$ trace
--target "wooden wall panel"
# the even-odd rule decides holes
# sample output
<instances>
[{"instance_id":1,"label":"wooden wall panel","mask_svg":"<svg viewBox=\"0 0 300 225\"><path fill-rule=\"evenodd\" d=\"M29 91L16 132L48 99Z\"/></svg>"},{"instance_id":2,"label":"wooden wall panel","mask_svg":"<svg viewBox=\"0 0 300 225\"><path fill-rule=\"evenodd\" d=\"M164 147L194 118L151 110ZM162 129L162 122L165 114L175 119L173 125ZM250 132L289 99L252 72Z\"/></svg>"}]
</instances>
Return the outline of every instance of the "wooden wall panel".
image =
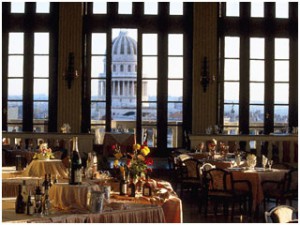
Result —
<instances>
[{"instance_id":1,"label":"wooden wall panel","mask_svg":"<svg viewBox=\"0 0 300 225\"><path fill-rule=\"evenodd\" d=\"M81 120L81 96L82 88L81 81L82 71L81 62L82 48L81 50L82 42L82 3L60 3L60 7L59 14L60 12L59 29L59 53L58 72L59 70L58 79L58 94L59 92L58 101L58 130L62 125L64 123L69 123L71 127L71 131L76 133L80 132ZM64 75L67 69L68 65L68 57L70 52L73 52L75 56L74 63L75 61L75 69L78 71L79 77L73 81L70 90L67 85L67 81L64 79Z\"/></svg>"},{"instance_id":2,"label":"wooden wall panel","mask_svg":"<svg viewBox=\"0 0 300 225\"><path fill-rule=\"evenodd\" d=\"M198 2L194 4L194 44L193 53L194 57L193 62L193 115L192 117L193 121L192 134L200 133L204 133L206 128L210 125L213 125L217 123L217 81L210 83L205 93L201 84L202 65L204 57L207 57L210 76L214 75L217 80L217 64L218 48L217 29L218 7L218 3L203 3Z\"/></svg>"}]
</instances>

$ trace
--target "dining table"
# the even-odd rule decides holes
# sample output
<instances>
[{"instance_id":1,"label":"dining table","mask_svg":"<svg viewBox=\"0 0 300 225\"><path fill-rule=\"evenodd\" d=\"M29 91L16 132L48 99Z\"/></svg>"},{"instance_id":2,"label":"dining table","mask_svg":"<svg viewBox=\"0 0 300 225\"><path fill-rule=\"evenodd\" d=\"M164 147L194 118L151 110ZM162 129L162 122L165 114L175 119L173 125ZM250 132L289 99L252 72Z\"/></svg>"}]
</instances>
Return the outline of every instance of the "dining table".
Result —
<instances>
[{"instance_id":1,"label":"dining table","mask_svg":"<svg viewBox=\"0 0 300 225\"><path fill-rule=\"evenodd\" d=\"M283 179L288 170L284 169L267 169L260 167L256 167L253 169L249 169L246 167L230 167L226 169L231 172L232 172L233 178L235 180L247 180L251 183L252 199L252 212L255 212L263 201L264 197L264 191L268 191L267 190L263 190L263 188L261 184L262 181L267 180L279 181ZM245 190L245 186L241 184L237 184L235 188L237 190Z\"/></svg>"},{"instance_id":2,"label":"dining table","mask_svg":"<svg viewBox=\"0 0 300 225\"><path fill-rule=\"evenodd\" d=\"M47 159L43 160L35 159L37 160L32 160L30 164L23 170L22 175L22 176L31 177L44 177L46 173L47 174L50 174L55 175L59 178L68 178L68 173L67 169L62 162L62 160L58 159Z\"/></svg>"},{"instance_id":3,"label":"dining table","mask_svg":"<svg viewBox=\"0 0 300 225\"><path fill-rule=\"evenodd\" d=\"M86 210L78 210L74 210L64 211L53 208L51 208L48 215L39 214L35 214L31 216L24 214L15 214L14 204L15 198L3 198L2 201L2 222L5 223L162 223L166 222L163 210L161 206L157 205L136 204L120 202L119 205L122 205L124 207L111 207L107 206L101 213L92 213Z\"/></svg>"},{"instance_id":4,"label":"dining table","mask_svg":"<svg viewBox=\"0 0 300 225\"><path fill-rule=\"evenodd\" d=\"M154 205L162 207L165 221L169 223L180 223L183 221L182 210L182 203L173 189L170 183L162 180L158 180L150 179L149 181L154 191L151 197L144 197L141 192L137 192L136 197L122 196L119 195L119 182L115 179L84 179L81 185L69 185L65 180L61 180L56 184L52 185L49 191L49 197L54 208L65 211L84 211L88 210L87 199L87 195L89 191L101 191L104 185L109 185L111 188L110 198L109 202L106 202L109 208L109 203L121 202L125 204L131 204Z\"/></svg>"}]
</instances>

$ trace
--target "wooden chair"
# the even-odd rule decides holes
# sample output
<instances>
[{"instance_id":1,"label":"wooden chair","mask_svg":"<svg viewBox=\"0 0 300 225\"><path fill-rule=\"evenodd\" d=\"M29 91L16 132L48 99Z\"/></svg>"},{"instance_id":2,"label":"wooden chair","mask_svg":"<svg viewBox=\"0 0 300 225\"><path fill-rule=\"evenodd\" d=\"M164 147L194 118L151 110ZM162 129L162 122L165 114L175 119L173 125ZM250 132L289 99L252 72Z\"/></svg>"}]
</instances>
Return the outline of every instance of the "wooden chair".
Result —
<instances>
[{"instance_id":1,"label":"wooden chair","mask_svg":"<svg viewBox=\"0 0 300 225\"><path fill-rule=\"evenodd\" d=\"M294 208L290 206L286 205L279 205L281 206L276 206L265 212L265 222L268 223L289 223L295 221L297 221L298 217L298 211Z\"/></svg>"},{"instance_id":2,"label":"wooden chair","mask_svg":"<svg viewBox=\"0 0 300 225\"><path fill-rule=\"evenodd\" d=\"M214 205L214 212L216 216L219 203L223 204L224 215L228 215L228 205L231 204L231 219L233 219L234 213L235 203L238 203L240 207L240 212L242 215L242 208L246 213L247 205L248 207L248 211L251 216L252 202L252 190L250 181L246 180L234 180L231 172L219 168L215 168L204 172L204 178L206 179L205 183L207 192L207 198L205 209L205 215L207 216L208 205L208 201L211 201ZM247 188L248 189L244 191L240 190L236 190L235 187L239 183L244 183Z\"/></svg>"},{"instance_id":3,"label":"wooden chair","mask_svg":"<svg viewBox=\"0 0 300 225\"><path fill-rule=\"evenodd\" d=\"M205 183L207 179L204 178L205 171L206 172L210 170L216 168L216 166L211 164L212 163L205 163L203 164L198 164L199 176L200 178L201 188L198 193L199 205L198 203L199 213L203 212L202 211L202 206L207 204L207 192L205 187Z\"/></svg>"},{"instance_id":4,"label":"wooden chair","mask_svg":"<svg viewBox=\"0 0 300 225\"><path fill-rule=\"evenodd\" d=\"M199 172L198 167L200 166L198 166L200 162L197 160L193 158L187 158L182 161L180 161L180 170L179 168L180 174L179 180L180 186L180 195L182 198L183 194L183 190L186 189L192 190L193 193L196 193L197 189L201 188L202 184L200 180Z\"/></svg>"},{"instance_id":5,"label":"wooden chair","mask_svg":"<svg viewBox=\"0 0 300 225\"><path fill-rule=\"evenodd\" d=\"M287 173L286 173L283 179L279 181L269 180L262 181L261 185L262 185L264 192L264 208L266 211L266 202L271 200L275 200L276 205L281 204L286 204L287 199L288 200L290 205L292 205L292 201L298 199L298 169L292 169Z\"/></svg>"}]
</instances>

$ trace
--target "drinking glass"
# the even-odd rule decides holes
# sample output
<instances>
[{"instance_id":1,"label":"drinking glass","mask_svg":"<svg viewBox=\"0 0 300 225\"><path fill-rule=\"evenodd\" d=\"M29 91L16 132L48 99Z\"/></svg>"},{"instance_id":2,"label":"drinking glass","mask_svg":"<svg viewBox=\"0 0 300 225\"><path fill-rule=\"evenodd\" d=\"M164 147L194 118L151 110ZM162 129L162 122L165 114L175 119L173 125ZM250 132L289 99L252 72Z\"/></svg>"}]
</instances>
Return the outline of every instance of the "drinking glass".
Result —
<instances>
[{"instance_id":1,"label":"drinking glass","mask_svg":"<svg viewBox=\"0 0 300 225\"><path fill-rule=\"evenodd\" d=\"M269 171L270 169L271 171L272 163L273 165L273 160L268 160Z\"/></svg>"},{"instance_id":2,"label":"drinking glass","mask_svg":"<svg viewBox=\"0 0 300 225\"><path fill-rule=\"evenodd\" d=\"M268 160L262 160L262 165L265 170Z\"/></svg>"}]
</instances>

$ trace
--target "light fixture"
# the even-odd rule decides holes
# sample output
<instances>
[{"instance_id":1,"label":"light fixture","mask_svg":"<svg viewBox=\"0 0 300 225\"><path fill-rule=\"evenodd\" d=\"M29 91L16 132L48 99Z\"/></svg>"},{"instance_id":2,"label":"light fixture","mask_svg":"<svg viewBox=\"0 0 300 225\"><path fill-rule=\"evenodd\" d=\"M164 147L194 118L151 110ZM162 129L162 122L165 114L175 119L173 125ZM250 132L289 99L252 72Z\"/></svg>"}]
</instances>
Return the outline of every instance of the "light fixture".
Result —
<instances>
[{"instance_id":1,"label":"light fixture","mask_svg":"<svg viewBox=\"0 0 300 225\"><path fill-rule=\"evenodd\" d=\"M208 68L208 64L207 57L204 57L202 66L201 77L201 82L203 89L204 92L206 92L208 85L209 87L210 82L215 80L215 77L214 76L210 77L209 71Z\"/></svg>"},{"instance_id":2,"label":"light fixture","mask_svg":"<svg viewBox=\"0 0 300 225\"><path fill-rule=\"evenodd\" d=\"M66 73L65 72L64 77L67 82L68 87L70 90L71 86L71 85L74 79L78 78L79 75L78 74L77 70L75 70L74 61L74 53L72 52L70 52L68 58L68 65Z\"/></svg>"}]
</instances>

